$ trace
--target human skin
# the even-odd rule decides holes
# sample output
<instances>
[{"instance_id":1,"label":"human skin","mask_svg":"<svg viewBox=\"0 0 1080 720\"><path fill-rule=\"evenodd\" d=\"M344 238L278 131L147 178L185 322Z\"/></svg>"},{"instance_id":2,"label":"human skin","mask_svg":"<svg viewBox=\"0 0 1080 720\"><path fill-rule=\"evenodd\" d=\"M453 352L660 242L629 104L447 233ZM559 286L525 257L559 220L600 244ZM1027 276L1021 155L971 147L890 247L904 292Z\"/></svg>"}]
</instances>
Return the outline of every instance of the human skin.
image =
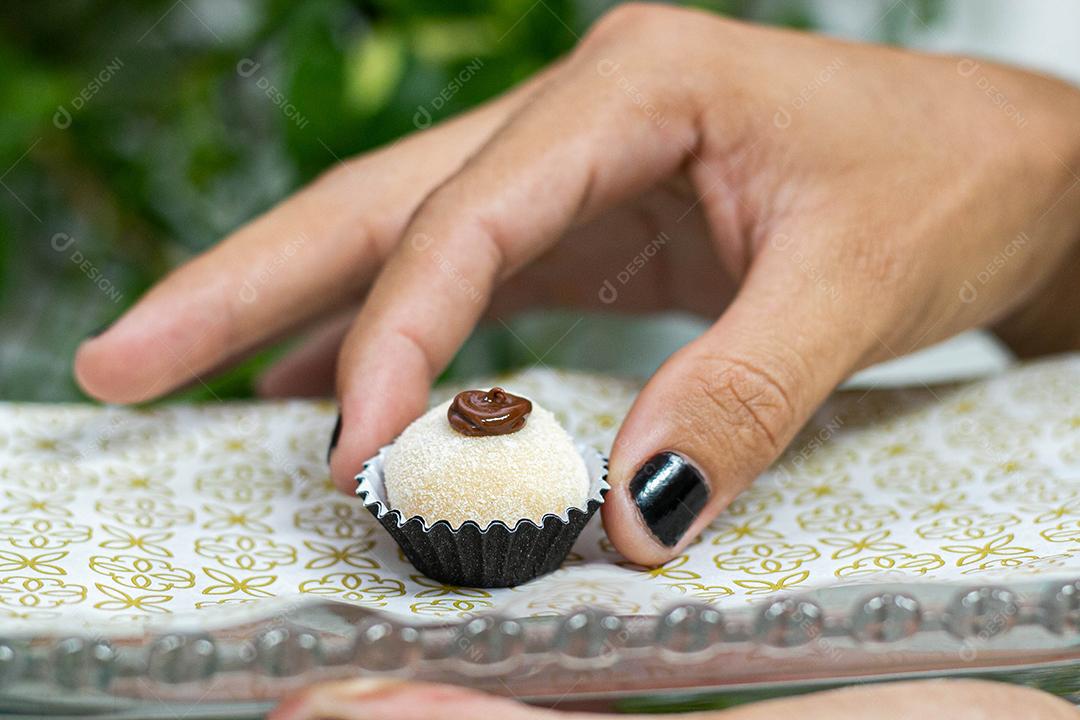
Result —
<instances>
[{"instance_id":1,"label":"human skin","mask_svg":"<svg viewBox=\"0 0 1080 720\"><path fill-rule=\"evenodd\" d=\"M361 464L424 410L431 383L481 318L552 306L639 312L679 309L717 318L712 328L667 360L639 394L612 448L604 525L617 550L632 561L652 566L675 556L778 455L826 396L851 372L975 327L994 327L1023 354L1080 348L1080 94L1062 82L990 63L915 53L742 24L693 10L626 4L601 19L568 57L501 98L452 121L344 163L158 283L117 324L79 347L74 372L88 394L106 401L128 403L153 399L285 336L305 331L311 338L267 373L259 387L269 396L336 392L344 422L330 461L333 480L347 493ZM676 452L708 488L703 507L681 503L673 540L645 522L630 479L660 451ZM784 701L803 714L901 716L891 702L849 708L839 695ZM668 240L610 303L603 284L662 232ZM960 711L975 713L981 685L935 686ZM1003 698L979 717L1010 716ZM756 717L750 708L726 712L724 718Z\"/></svg>"},{"instance_id":2,"label":"human skin","mask_svg":"<svg viewBox=\"0 0 1080 720\"><path fill-rule=\"evenodd\" d=\"M690 713L679 716L693 720L770 720L789 717L804 720L906 720L931 717L952 718L956 720L1009 720L1020 717L1042 720L1075 719L1078 711L1067 703L1041 691L986 681L958 680L935 680L852 687L750 704L727 710ZM416 683L384 683L377 681L363 680L328 684L305 689L285 699L267 720L459 720L463 718L497 717L503 720L631 720L657 717L566 712L532 707L462 688Z\"/></svg>"},{"instance_id":3,"label":"human skin","mask_svg":"<svg viewBox=\"0 0 1080 720\"><path fill-rule=\"evenodd\" d=\"M637 563L658 564L678 554L710 520L775 459L822 400L851 372L977 326L995 325L1024 352L1074 348L1080 340L1080 242L1080 93L1059 81L989 63L920 54L733 22L710 14L662 6L624 5L600 19L572 54L512 92L460 118L343 164L160 282L111 328L79 347L74 372L86 393L110 402L139 402L159 396L276 339L326 321L311 341L268 372L261 386L270 395L336 391L344 423L331 459L332 477L348 493L361 463L424 411L429 385L482 317L553 305L637 312L677 308L718 318L709 331L674 354L644 387L620 429L610 457L611 492L603 509L605 528L619 552ZM667 545L645 521L628 486L636 471L659 451L676 451L707 485L708 503L685 515ZM662 231L668 239L610 304L603 302L604 283ZM984 282L978 273L1004 258Z\"/></svg>"}]
</instances>

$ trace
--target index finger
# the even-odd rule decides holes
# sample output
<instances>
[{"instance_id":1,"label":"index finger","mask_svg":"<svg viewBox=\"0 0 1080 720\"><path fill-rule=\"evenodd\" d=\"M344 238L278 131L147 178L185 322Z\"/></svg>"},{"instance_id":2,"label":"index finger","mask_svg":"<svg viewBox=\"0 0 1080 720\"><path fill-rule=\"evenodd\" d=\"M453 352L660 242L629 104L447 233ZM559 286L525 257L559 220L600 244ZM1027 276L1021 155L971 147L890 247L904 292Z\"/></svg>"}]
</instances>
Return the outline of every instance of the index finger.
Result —
<instances>
[{"instance_id":1,"label":"index finger","mask_svg":"<svg viewBox=\"0 0 1080 720\"><path fill-rule=\"evenodd\" d=\"M555 242L573 224L643 190L678 169L697 132L690 122L671 121L661 126L639 109L625 92L596 70L597 58L586 55L570 63L502 128L464 167L424 201L376 282L345 341L338 365L338 393L342 415L341 431L331 457L331 473L341 489L349 490L359 466L424 410L431 382L445 367L481 317L495 287ZM682 107L682 102L665 88L656 92L654 103Z\"/></svg>"},{"instance_id":2,"label":"index finger","mask_svg":"<svg viewBox=\"0 0 1080 720\"><path fill-rule=\"evenodd\" d=\"M429 188L450 173L534 90L537 77L471 113L363 157L341 163L326 175L163 279L103 334L85 341L76 355L75 375L87 394L109 402L138 402L158 397L316 318L355 303L363 294L381 262Z\"/></svg>"}]
</instances>

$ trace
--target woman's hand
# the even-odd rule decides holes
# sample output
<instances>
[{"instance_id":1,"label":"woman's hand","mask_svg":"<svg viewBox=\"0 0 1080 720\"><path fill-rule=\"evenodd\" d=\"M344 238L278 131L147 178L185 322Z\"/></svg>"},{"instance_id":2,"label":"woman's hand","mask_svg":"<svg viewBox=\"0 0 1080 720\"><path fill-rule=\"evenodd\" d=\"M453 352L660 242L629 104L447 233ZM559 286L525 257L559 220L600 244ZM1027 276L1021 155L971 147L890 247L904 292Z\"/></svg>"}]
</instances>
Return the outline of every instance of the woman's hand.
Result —
<instances>
[{"instance_id":1,"label":"woman's hand","mask_svg":"<svg viewBox=\"0 0 1080 720\"><path fill-rule=\"evenodd\" d=\"M482 317L555 304L626 311L678 308L720 317L708 332L670 357L645 387L620 430L612 455L604 526L618 549L636 563L659 564L680 551L706 524L775 459L822 400L852 371L939 340L970 327L1000 323L1008 337L1040 350L1079 345L1080 95L1062 83L988 63L905 52L737 23L696 11L630 4L609 12L567 58L508 95L472 113L340 167L161 282L108 331L79 348L75 373L87 392L106 401L134 402L156 397L277 338L325 319L314 340L269 373L262 386L271 394L323 391L334 368L343 421L331 462L332 476L347 491L361 463L425 409L429 386Z\"/></svg>"},{"instance_id":2,"label":"woman's hand","mask_svg":"<svg viewBox=\"0 0 1080 720\"><path fill-rule=\"evenodd\" d=\"M957 680L938 680L859 686L751 704L727 710L681 715L696 720L770 720L789 717L805 720L907 720L924 717L946 717L958 720L1009 720L1019 717L1047 720L1075 718L1075 709L1064 701L1038 690L987 681ZM463 718L497 717L503 720L593 720L646 718L640 715L577 713L564 713L519 704L511 700L451 686L361 680L313 686L284 700L268 720L459 720Z\"/></svg>"}]
</instances>

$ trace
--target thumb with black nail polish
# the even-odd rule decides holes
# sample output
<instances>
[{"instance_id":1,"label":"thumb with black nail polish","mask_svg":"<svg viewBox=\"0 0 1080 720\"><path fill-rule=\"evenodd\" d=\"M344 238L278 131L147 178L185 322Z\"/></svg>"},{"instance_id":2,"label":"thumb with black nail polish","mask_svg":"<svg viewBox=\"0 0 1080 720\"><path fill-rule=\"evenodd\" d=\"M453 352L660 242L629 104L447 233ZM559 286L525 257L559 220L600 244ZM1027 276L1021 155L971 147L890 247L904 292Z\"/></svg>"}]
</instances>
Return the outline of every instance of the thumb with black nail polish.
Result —
<instances>
[{"instance_id":1,"label":"thumb with black nail polish","mask_svg":"<svg viewBox=\"0 0 1080 720\"><path fill-rule=\"evenodd\" d=\"M858 360L822 328L819 334L806 330L823 324L804 321L800 314L816 312L811 302L794 303L786 317L778 317L765 302L748 302L746 288L711 329L670 357L644 387L622 425L611 454L608 479L613 487L602 510L605 530L616 548L629 560L644 565L660 565L678 554L743 490L774 462L810 415Z\"/></svg>"}]
</instances>

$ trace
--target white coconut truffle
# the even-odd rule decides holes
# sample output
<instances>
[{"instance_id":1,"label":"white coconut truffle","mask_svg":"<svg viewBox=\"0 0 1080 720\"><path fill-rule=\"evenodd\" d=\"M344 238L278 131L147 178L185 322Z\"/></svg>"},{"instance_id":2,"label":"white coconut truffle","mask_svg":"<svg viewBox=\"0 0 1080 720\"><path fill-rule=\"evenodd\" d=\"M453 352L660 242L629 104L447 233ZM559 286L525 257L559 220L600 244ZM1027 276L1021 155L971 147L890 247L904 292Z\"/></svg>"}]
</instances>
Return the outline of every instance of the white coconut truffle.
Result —
<instances>
[{"instance_id":1,"label":"white coconut truffle","mask_svg":"<svg viewBox=\"0 0 1080 720\"><path fill-rule=\"evenodd\" d=\"M539 523L545 514L561 515L570 507L584 508L589 493L589 477L585 463L569 435L560 425L553 414L535 403L524 427L518 431L503 435L467 436L456 431L446 419L450 401L434 407L410 425L388 450L384 470L386 498L391 509L400 511L404 518L421 516L429 525L444 519L454 528L471 519L483 528L497 519L512 527L524 517Z\"/></svg>"}]
</instances>

